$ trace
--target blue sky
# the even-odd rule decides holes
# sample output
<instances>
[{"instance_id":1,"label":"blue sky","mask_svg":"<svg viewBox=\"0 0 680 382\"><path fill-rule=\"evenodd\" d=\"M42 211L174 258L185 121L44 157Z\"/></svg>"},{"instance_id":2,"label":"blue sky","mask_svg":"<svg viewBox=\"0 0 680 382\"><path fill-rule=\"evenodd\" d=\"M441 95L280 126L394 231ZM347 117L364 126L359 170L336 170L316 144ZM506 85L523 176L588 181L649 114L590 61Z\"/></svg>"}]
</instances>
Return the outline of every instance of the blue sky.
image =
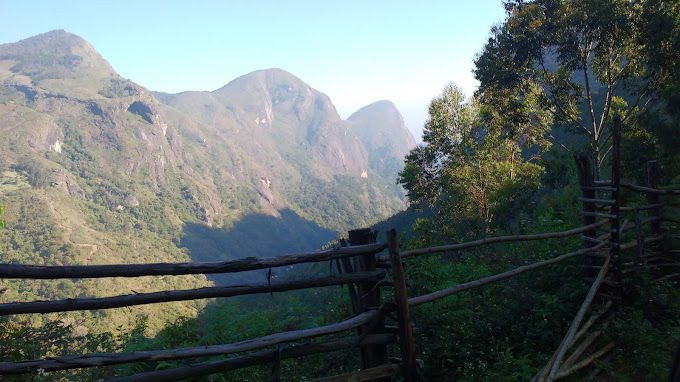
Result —
<instances>
[{"instance_id":1,"label":"blue sky","mask_svg":"<svg viewBox=\"0 0 680 382\"><path fill-rule=\"evenodd\" d=\"M503 21L504 15L502 0L448 1L215 1L200 0L186 1L41 1L4 1L2 5L3 21L0 25L0 43L13 42L55 29L62 29L85 38L108 60L120 75L152 90L175 93L190 90L214 90L240 76L255 70L277 67L290 72L331 98L341 116L346 118L361 107L382 99L392 100L401 112L407 125L418 141L430 100L441 92L447 82L454 81L470 96L477 85L471 72L475 55L483 48L492 25Z\"/></svg>"}]
</instances>

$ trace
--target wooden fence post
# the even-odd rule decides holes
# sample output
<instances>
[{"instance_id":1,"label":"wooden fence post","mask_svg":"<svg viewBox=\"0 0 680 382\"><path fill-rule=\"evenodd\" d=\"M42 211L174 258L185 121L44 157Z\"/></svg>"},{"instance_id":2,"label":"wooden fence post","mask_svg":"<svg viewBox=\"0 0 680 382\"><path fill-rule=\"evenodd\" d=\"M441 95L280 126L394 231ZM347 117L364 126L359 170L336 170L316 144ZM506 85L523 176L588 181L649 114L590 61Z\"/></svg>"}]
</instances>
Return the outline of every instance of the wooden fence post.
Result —
<instances>
[{"instance_id":1,"label":"wooden fence post","mask_svg":"<svg viewBox=\"0 0 680 382\"><path fill-rule=\"evenodd\" d=\"M393 279L395 294L395 299L399 329L399 338L403 372L403 377L406 382L413 382L419 380L415 355L413 336L406 286L406 282L400 254L396 231L393 229L387 232L387 240L389 248L389 252L392 268Z\"/></svg>"},{"instance_id":2,"label":"wooden fence post","mask_svg":"<svg viewBox=\"0 0 680 382\"><path fill-rule=\"evenodd\" d=\"M612 169L611 173L612 181L612 188L611 195L614 202L611 208L611 214L615 216L611 220L611 241L612 268L613 274L617 285L614 293L619 297L623 298L622 262L620 244L620 157L620 148L622 124L620 115L618 113L614 115L613 126L613 130Z\"/></svg>"},{"instance_id":3,"label":"wooden fence post","mask_svg":"<svg viewBox=\"0 0 680 382\"><path fill-rule=\"evenodd\" d=\"M582 197L585 199L595 199L595 185L593 180L591 163L587 153L581 151L575 158L577 173ZM594 203L590 202L582 202L583 206L583 225L586 226L595 223L596 217L594 214L596 211ZM584 236L592 238L596 238L596 230L595 229L584 232ZM593 242L585 241L584 243L586 247L591 247L595 245Z\"/></svg>"},{"instance_id":4,"label":"wooden fence post","mask_svg":"<svg viewBox=\"0 0 680 382\"><path fill-rule=\"evenodd\" d=\"M659 165L657 161L648 161L645 166L646 174L647 175L646 184L647 188L658 189L658 171ZM653 236L660 233L660 220L654 220L650 222L651 231L650 236ZM646 197L648 204L659 204L659 196L658 194L646 192ZM648 209L648 217L650 218L659 216L659 208Z\"/></svg>"},{"instance_id":5,"label":"wooden fence post","mask_svg":"<svg viewBox=\"0 0 680 382\"><path fill-rule=\"evenodd\" d=\"M380 289L376 282L362 282L358 284L358 297L360 306L363 311L380 308L381 304ZM388 360L387 345L368 345L360 348L362 368L371 368L380 366L386 364ZM358 229L349 231L349 241L352 246L370 244L376 243L377 232L370 229ZM358 272L372 272L376 270L376 258L374 254L363 255L358 258ZM385 334L384 318L380 317L378 323L369 323L360 327L360 335L377 334ZM385 379L379 379L376 381L389 381L389 378Z\"/></svg>"},{"instance_id":6,"label":"wooden fence post","mask_svg":"<svg viewBox=\"0 0 680 382\"><path fill-rule=\"evenodd\" d=\"M595 185L593 179L591 163L587 153L581 152L575 156L575 161L582 199L594 200L596 196ZM596 222L596 210L594 202L582 201L583 218L582 218L584 227L590 225ZM585 256L585 262L584 273L586 277L594 276L599 271L595 271L593 267L601 264L601 259L593 256ZM593 239L597 237L596 229L584 231L583 236ZM584 245L586 249L597 245L592 241L584 240Z\"/></svg>"}]
</instances>

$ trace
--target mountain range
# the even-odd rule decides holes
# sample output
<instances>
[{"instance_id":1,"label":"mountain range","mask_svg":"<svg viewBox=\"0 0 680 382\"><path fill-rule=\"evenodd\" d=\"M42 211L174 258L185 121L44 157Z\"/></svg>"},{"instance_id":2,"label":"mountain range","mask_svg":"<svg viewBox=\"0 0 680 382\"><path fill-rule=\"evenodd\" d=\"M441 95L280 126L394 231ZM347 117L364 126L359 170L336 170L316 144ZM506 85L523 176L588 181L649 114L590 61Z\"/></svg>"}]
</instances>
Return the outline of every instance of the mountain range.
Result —
<instances>
[{"instance_id":1,"label":"mountain range","mask_svg":"<svg viewBox=\"0 0 680 382\"><path fill-rule=\"evenodd\" d=\"M350 229L367 226L407 208L403 191L395 182L406 154L416 144L394 104L388 101L375 102L342 121L329 97L282 69L270 69L251 72L212 92L185 92L177 94L156 93L118 75L110 64L84 39L64 31L53 31L0 47L0 205L4 205L6 228L0 231L0 254L3 262L59 265L194 261L217 261L250 256L265 257L318 248ZM96 296L242 282L252 277L231 278L177 277L117 280L8 281L0 301ZM194 315L201 303L174 303L101 312L102 322L131 321L138 314L152 315L150 326L180 315ZM85 331L93 328L84 313L79 317Z\"/></svg>"}]
</instances>

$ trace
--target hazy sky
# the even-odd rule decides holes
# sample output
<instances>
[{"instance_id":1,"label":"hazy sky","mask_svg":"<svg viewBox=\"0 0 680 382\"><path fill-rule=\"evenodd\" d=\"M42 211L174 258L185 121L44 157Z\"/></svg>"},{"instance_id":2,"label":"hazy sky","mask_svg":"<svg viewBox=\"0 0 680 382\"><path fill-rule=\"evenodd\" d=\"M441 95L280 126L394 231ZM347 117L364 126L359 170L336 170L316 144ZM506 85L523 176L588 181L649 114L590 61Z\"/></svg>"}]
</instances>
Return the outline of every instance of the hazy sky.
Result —
<instances>
[{"instance_id":1,"label":"hazy sky","mask_svg":"<svg viewBox=\"0 0 680 382\"><path fill-rule=\"evenodd\" d=\"M292 73L314 88L328 95L344 119L362 107L379 100L390 99L401 112L409 128L419 140L430 100L441 92L447 82L454 81L470 96L477 85L471 72L474 58L486 42L492 25L504 19L502 0L386 1L209 1L205 0L177 1L120 0L116 1L22 1L2 1L3 21L0 25L0 43L13 42L55 29L62 29L81 36L93 45L120 75L152 90L175 93L190 90L214 90L251 71L277 67Z\"/></svg>"}]
</instances>

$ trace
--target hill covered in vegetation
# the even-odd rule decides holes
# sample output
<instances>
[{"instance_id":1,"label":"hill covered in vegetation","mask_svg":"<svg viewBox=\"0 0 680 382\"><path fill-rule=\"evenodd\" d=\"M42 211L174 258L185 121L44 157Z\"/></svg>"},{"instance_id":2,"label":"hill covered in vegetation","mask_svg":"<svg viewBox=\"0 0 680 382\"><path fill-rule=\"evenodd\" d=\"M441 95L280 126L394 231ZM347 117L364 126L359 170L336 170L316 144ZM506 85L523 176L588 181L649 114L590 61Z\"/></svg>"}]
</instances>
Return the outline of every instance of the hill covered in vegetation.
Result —
<instances>
[{"instance_id":1,"label":"hill covered in vegetation","mask_svg":"<svg viewBox=\"0 0 680 382\"><path fill-rule=\"evenodd\" d=\"M11 98L3 107L19 109L15 117L43 127L40 134L15 129L7 149L9 187L16 195L6 199L8 228L18 220L22 229L2 231L7 253L40 261L69 261L79 254L86 263L114 245L129 249L153 242L144 255L165 256L169 253L213 259L240 228L265 227L276 232L275 218L301 225L311 237L317 224L326 228L366 222L365 211L340 211L333 206L359 197L359 206L388 206L400 200L388 183L372 183L395 171L391 156L406 154L404 170L397 170L400 184L405 188L410 207L376 226L400 226L402 249L469 241L485 237L568 230L581 224L579 190L573 163L574 154L586 153L592 160L595 179L608 179L612 149L611 128L615 113L622 119L621 168L627 181L644 182L643 162L658 159L660 184L678 189L679 76L680 8L663 1L611 2L506 1L507 19L495 27L475 62L479 91L469 99L452 83L431 101L422 144L410 149L386 139L397 134L361 135L374 120L399 121L384 101L361 109L347 121L341 121L325 97L281 70L252 72L213 92L193 92L174 95L147 92L126 82L88 93L92 82L68 71L76 60L66 55L55 60L55 68L91 98L99 128L68 144L71 132L40 110L50 104L57 111L84 104L49 95L50 76L29 82L33 67L23 63L9 48L4 73L17 83L7 88ZM411 310L423 380L528 381L544 367L561 342L589 287L579 257L482 288L466 291ZM103 337L84 337L80 351L107 349L133 351L228 343L284 330L311 328L338 321L351 312L347 289L215 302L194 317L178 319L153 336L144 335L151 323L142 311L134 311L133 330ZM626 297L592 339L597 348L615 342L608 361L594 363L599 374L580 371L575 380L665 381L680 331L677 273L658 280L643 271L631 275ZM406 270L410 296L418 296L563 254L584 246L580 237L483 247L409 259ZM262 381L283 370L285 380L307 380L359 368L355 353L332 356L307 356L305 362L283 361L272 370L271 365L211 375L212 380ZM37 345L58 342L55 348L73 350L62 342L77 335L78 323L61 331L46 325L26 330L13 321L5 321L4 341L17 343L24 358L50 355ZM131 367L91 369L82 373L91 379L187 365L201 360L138 364ZM56 286L32 283L11 285L10 295L81 289L66 282ZM669 238L664 245L677 249L678 210L673 208L659 229ZM61 237L82 238L85 231L102 241L62 243ZM89 150L108 143L126 159ZM129 176L111 186L103 182L105 171ZM81 141L70 162L58 156ZM634 192L623 195L624 201L642 202L642 196ZM64 219L72 219L84 228L71 231ZM94 217L81 218L86 207L98 212ZM184 282L199 285L207 280L187 277ZM291 121L304 121L302 129L291 129ZM57 182L40 183L46 173ZM316 192L334 196L322 199L312 197ZM208 158L218 158L219 166L208 165ZM24 340L20 333L30 333L35 340ZM7 124L3 132L23 124ZM169 204L152 204L160 197ZM261 215L244 215L252 209Z\"/></svg>"},{"instance_id":2,"label":"hill covered in vegetation","mask_svg":"<svg viewBox=\"0 0 680 382\"><path fill-rule=\"evenodd\" d=\"M394 184L399 166L387 171L368 162L371 136L393 131L386 143L408 149L414 141L393 109L383 123L361 128L361 138L352 130L350 122L341 120L329 98L280 68L258 71L240 77L214 92L154 93L120 76L84 39L64 31L53 31L0 47L0 204L5 206L5 228L0 233L2 262L55 265L201 261L218 261L251 256L262 257L317 249L349 229L368 225L406 208L402 188ZM204 286L213 282L202 277L167 277L161 282L148 279L46 282L8 281L1 301L90 296ZM154 329L179 316L194 316L202 304L179 304L105 311L100 319L90 320L85 313L76 320L83 329L107 329L135 322L137 316L149 316ZM243 279L221 279L223 283L238 283ZM399 152L393 152L391 161L398 161Z\"/></svg>"}]
</instances>

